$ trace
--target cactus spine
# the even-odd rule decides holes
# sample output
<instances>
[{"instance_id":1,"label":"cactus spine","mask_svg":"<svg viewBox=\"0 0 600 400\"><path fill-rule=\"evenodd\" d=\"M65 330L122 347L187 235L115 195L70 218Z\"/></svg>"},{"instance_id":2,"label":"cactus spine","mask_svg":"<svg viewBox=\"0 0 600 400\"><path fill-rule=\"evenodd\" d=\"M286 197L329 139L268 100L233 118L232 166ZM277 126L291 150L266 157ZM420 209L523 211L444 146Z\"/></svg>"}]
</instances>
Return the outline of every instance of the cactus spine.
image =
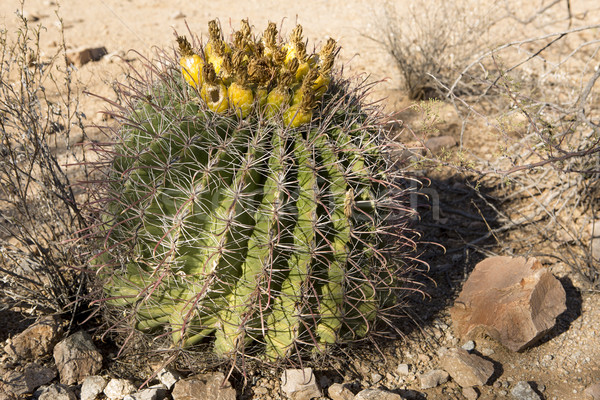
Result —
<instances>
[{"instance_id":1,"label":"cactus spine","mask_svg":"<svg viewBox=\"0 0 600 400\"><path fill-rule=\"evenodd\" d=\"M288 357L293 353L325 348L331 344L360 340L376 329L379 318L397 300L399 279L403 277L407 264L389 255L400 248L398 239L411 234L406 225L408 214L399 214L402 190L395 181L397 175L387 162L379 112L364 103L365 86L353 86L332 72L337 43L330 38L319 54L306 54L301 25L295 28L288 44L278 43L275 25L271 23L261 38L255 38L246 20L230 45L223 40L217 23L211 20L209 42L196 54L185 38L178 38L181 70L169 66L177 63L163 62L155 72L161 78L129 92L129 108L119 115L122 122L113 149L104 153L107 178L97 197L103 209L99 224L102 248L94 262L107 307L128 315L132 327L150 334L169 333L174 346L189 347L201 342L211 341L215 353L224 356L255 350L270 360Z\"/></svg>"}]
</instances>

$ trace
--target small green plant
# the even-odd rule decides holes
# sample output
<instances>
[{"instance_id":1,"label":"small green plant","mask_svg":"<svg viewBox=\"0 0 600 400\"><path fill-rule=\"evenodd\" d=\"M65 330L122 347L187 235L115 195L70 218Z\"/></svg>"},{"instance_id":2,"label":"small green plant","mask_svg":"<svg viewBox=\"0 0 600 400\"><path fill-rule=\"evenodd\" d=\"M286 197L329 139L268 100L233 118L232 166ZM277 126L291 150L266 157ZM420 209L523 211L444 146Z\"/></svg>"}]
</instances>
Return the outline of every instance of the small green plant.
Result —
<instances>
[{"instance_id":1,"label":"small green plant","mask_svg":"<svg viewBox=\"0 0 600 400\"><path fill-rule=\"evenodd\" d=\"M404 205L408 199L399 174L387 159L381 110L364 102L371 84L354 85L332 70L337 44L329 40L318 54L307 54L300 25L295 28L288 43L280 43L273 23L260 38L254 36L245 20L231 43L224 42L216 21L212 21L209 42L200 48L179 37L179 61L160 53L158 61L146 65L147 76L122 89L124 105L114 116L120 121L113 146L97 149L102 157L103 185L93 187L95 201L89 204L96 215L100 248L92 264L101 283L101 301L119 323L158 337L170 335L173 347L188 347L209 342L218 356L233 357L237 354L258 354L265 360L276 360L315 351L323 353L331 344L361 341L398 313L398 300L407 294L407 275L413 263L405 256L414 250L413 233L408 224L412 211Z\"/></svg>"}]
</instances>

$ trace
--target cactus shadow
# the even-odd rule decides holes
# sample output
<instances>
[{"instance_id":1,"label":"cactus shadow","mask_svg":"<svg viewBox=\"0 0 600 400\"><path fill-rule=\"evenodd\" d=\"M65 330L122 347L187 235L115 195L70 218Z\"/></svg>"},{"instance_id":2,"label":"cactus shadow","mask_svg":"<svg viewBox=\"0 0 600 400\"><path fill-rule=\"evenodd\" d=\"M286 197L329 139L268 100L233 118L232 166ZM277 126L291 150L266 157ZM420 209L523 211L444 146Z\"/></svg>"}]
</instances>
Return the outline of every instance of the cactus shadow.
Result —
<instances>
[{"instance_id":1,"label":"cactus shadow","mask_svg":"<svg viewBox=\"0 0 600 400\"><path fill-rule=\"evenodd\" d=\"M464 283L477 263L486 258L497 243L493 231L499 227L496 201L492 193L495 188L481 185L476 185L463 175L452 175L441 179L430 178L422 180L422 186L416 188L415 193L411 199L411 204L418 213L418 219L413 220L415 227L421 236L422 255L421 260L427 263L428 269L415 278L422 288L425 295L413 295L408 298L408 310L413 321L413 329L421 329L435 322L445 310L453 304Z\"/></svg>"}]
</instances>

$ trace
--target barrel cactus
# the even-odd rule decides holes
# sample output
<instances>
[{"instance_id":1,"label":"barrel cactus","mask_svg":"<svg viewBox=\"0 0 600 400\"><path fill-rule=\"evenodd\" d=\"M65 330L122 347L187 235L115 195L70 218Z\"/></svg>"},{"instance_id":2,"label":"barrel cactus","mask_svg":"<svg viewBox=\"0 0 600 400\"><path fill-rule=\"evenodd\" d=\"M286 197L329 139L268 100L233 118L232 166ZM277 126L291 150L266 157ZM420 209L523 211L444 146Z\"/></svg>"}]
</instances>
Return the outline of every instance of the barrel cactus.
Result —
<instances>
[{"instance_id":1,"label":"barrel cactus","mask_svg":"<svg viewBox=\"0 0 600 400\"><path fill-rule=\"evenodd\" d=\"M332 38L317 52L309 54L299 24L285 44L272 22L261 35L255 35L247 21L225 41L216 21L210 21L208 42L192 44L180 36L172 56L164 52L140 74L121 90L122 101L114 116L120 122L114 144L99 147L99 169L106 177L94 183L99 250L91 263L102 289L101 303L118 314L121 323L156 337L169 336L173 347L190 348L197 344L209 345L218 356L252 353L266 360L277 360L305 352L324 351L329 345L358 341L379 330L403 295L411 245L410 215L400 177L389 162L380 109L365 100L370 84L347 81L333 68L338 46Z\"/></svg>"}]
</instances>

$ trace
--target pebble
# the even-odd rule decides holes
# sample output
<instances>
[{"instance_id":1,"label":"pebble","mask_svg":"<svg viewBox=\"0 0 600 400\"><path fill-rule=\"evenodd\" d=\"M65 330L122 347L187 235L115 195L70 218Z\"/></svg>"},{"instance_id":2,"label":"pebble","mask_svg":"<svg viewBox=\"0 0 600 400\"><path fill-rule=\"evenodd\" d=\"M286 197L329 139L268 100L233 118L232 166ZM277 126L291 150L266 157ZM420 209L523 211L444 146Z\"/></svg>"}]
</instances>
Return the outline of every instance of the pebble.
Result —
<instances>
[{"instance_id":1,"label":"pebble","mask_svg":"<svg viewBox=\"0 0 600 400\"><path fill-rule=\"evenodd\" d=\"M408 375L410 371L410 368L408 364L398 364L397 369L398 374L403 375Z\"/></svg>"},{"instance_id":2,"label":"pebble","mask_svg":"<svg viewBox=\"0 0 600 400\"><path fill-rule=\"evenodd\" d=\"M70 388L64 385L58 384L54 384L49 386L40 388L33 396L39 400L77 400L77 398Z\"/></svg>"},{"instance_id":3,"label":"pebble","mask_svg":"<svg viewBox=\"0 0 600 400\"><path fill-rule=\"evenodd\" d=\"M294 400L308 400L313 398L322 396L321 390L317 383L311 368L306 368L302 369L288 369L284 371L281 377L281 389L285 392L287 396Z\"/></svg>"},{"instance_id":4,"label":"pebble","mask_svg":"<svg viewBox=\"0 0 600 400\"><path fill-rule=\"evenodd\" d=\"M541 398L532 388L528 382L524 381L520 381L516 383L516 384L510 392L513 398L517 400L541 400Z\"/></svg>"},{"instance_id":5,"label":"pebble","mask_svg":"<svg viewBox=\"0 0 600 400\"><path fill-rule=\"evenodd\" d=\"M99 372L102 366L102 356L93 343L90 335L83 331L79 331L58 343L54 348L53 353L54 359L60 375L60 382L64 384L69 385L82 382L85 377L90 375L94 375Z\"/></svg>"},{"instance_id":6,"label":"pebble","mask_svg":"<svg viewBox=\"0 0 600 400\"><path fill-rule=\"evenodd\" d=\"M448 381L449 375L446 371L440 370L432 370L425 373L420 376L420 389L428 389L436 387Z\"/></svg>"},{"instance_id":7,"label":"pebble","mask_svg":"<svg viewBox=\"0 0 600 400\"><path fill-rule=\"evenodd\" d=\"M479 396L479 392L478 394L477 390L472 387L466 387L468 388L463 388L462 391L463 396L468 400L476 400Z\"/></svg>"},{"instance_id":8,"label":"pebble","mask_svg":"<svg viewBox=\"0 0 600 400\"><path fill-rule=\"evenodd\" d=\"M334 383L328 389L328 395L331 400L354 400L355 396L346 384ZM255 393L256 395L256 390Z\"/></svg>"},{"instance_id":9,"label":"pebble","mask_svg":"<svg viewBox=\"0 0 600 400\"><path fill-rule=\"evenodd\" d=\"M111 379L107 384L103 391L107 398L113 400L118 400L123 399L127 395L134 393L136 391L136 387L128 380L124 379Z\"/></svg>"},{"instance_id":10,"label":"pebble","mask_svg":"<svg viewBox=\"0 0 600 400\"><path fill-rule=\"evenodd\" d=\"M471 340L469 340L461 346L461 348L469 352L473 351L475 348L475 342Z\"/></svg>"},{"instance_id":11,"label":"pebble","mask_svg":"<svg viewBox=\"0 0 600 400\"><path fill-rule=\"evenodd\" d=\"M101 376L95 375L93 376L87 376L82 382L80 398L82 400L92 400L96 399L99 394L102 393L108 382Z\"/></svg>"}]
</instances>

